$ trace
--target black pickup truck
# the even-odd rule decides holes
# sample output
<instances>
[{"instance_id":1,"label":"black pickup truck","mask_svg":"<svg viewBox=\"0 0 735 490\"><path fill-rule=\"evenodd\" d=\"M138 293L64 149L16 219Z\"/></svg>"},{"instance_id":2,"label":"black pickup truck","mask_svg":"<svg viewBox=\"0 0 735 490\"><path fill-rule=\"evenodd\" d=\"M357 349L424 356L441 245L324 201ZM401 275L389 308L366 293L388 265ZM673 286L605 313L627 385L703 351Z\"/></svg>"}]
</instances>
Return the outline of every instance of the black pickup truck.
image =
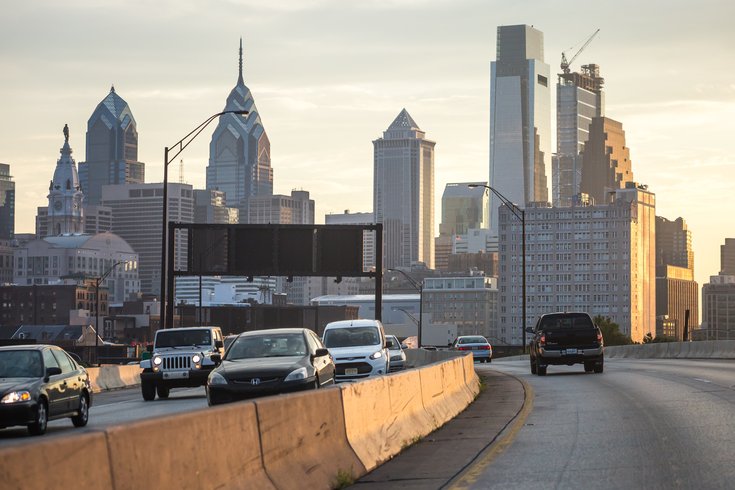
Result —
<instances>
[{"instance_id":1,"label":"black pickup truck","mask_svg":"<svg viewBox=\"0 0 735 490\"><path fill-rule=\"evenodd\" d=\"M546 375L547 365L571 365L579 363L584 363L585 372L603 373L604 363L604 350L602 333L587 313L580 312L549 313L541 316L533 328L529 327L528 332L533 335L530 350L530 361L531 373L541 376Z\"/></svg>"}]
</instances>

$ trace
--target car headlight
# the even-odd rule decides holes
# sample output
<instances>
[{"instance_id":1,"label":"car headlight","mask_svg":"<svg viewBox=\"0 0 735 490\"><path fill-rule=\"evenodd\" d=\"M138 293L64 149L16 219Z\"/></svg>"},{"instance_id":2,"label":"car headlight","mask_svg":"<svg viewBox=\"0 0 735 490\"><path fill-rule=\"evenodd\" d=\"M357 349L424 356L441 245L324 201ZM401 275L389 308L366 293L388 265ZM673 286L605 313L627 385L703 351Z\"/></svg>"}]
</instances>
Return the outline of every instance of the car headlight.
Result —
<instances>
[{"instance_id":1,"label":"car headlight","mask_svg":"<svg viewBox=\"0 0 735 490\"><path fill-rule=\"evenodd\" d=\"M225 385L227 384L227 380L220 374L216 372L212 372L209 376L207 381L208 385Z\"/></svg>"},{"instance_id":2,"label":"car headlight","mask_svg":"<svg viewBox=\"0 0 735 490\"><path fill-rule=\"evenodd\" d=\"M192 357L192 362L195 364L200 364L202 359L202 357L198 354L194 354Z\"/></svg>"},{"instance_id":3,"label":"car headlight","mask_svg":"<svg viewBox=\"0 0 735 490\"><path fill-rule=\"evenodd\" d=\"M162 358L159 356L154 356L152 362L154 366L160 366L162 363Z\"/></svg>"},{"instance_id":4,"label":"car headlight","mask_svg":"<svg viewBox=\"0 0 735 490\"><path fill-rule=\"evenodd\" d=\"M382 351L378 351L369 356L370 359L377 359L381 358L383 354Z\"/></svg>"},{"instance_id":5,"label":"car headlight","mask_svg":"<svg viewBox=\"0 0 735 490\"><path fill-rule=\"evenodd\" d=\"M0 403L5 404L9 404L28 401L31 400L31 395L29 391L17 391L8 393L1 398Z\"/></svg>"},{"instance_id":6,"label":"car headlight","mask_svg":"<svg viewBox=\"0 0 735 490\"><path fill-rule=\"evenodd\" d=\"M286 377L284 381L292 381L305 379L309 376L308 375L306 367L302 367L293 371Z\"/></svg>"}]
</instances>

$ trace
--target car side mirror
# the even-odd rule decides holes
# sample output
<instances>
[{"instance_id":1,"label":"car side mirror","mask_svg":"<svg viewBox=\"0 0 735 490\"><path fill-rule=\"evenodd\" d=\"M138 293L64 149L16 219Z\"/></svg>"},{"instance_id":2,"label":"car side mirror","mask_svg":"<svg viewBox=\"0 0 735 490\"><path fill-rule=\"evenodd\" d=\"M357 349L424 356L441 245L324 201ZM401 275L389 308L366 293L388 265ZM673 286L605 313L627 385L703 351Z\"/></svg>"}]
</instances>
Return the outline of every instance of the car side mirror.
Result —
<instances>
[{"instance_id":1,"label":"car side mirror","mask_svg":"<svg viewBox=\"0 0 735 490\"><path fill-rule=\"evenodd\" d=\"M329 355L329 350L325 348L317 348L315 352L314 357L321 357Z\"/></svg>"},{"instance_id":2,"label":"car side mirror","mask_svg":"<svg viewBox=\"0 0 735 490\"><path fill-rule=\"evenodd\" d=\"M61 374L62 372L61 368L59 367L50 367L46 369L46 377L48 377Z\"/></svg>"},{"instance_id":3,"label":"car side mirror","mask_svg":"<svg viewBox=\"0 0 735 490\"><path fill-rule=\"evenodd\" d=\"M406 344L401 344L401 349L405 350L409 348L408 347Z\"/></svg>"},{"instance_id":4,"label":"car side mirror","mask_svg":"<svg viewBox=\"0 0 735 490\"><path fill-rule=\"evenodd\" d=\"M215 347L219 349L223 348L224 344L222 340L215 340Z\"/></svg>"},{"instance_id":5,"label":"car side mirror","mask_svg":"<svg viewBox=\"0 0 735 490\"><path fill-rule=\"evenodd\" d=\"M527 327L526 330L527 333L534 334L535 332L534 333L534 328L532 327Z\"/></svg>"},{"instance_id":6,"label":"car side mirror","mask_svg":"<svg viewBox=\"0 0 735 490\"><path fill-rule=\"evenodd\" d=\"M147 352L152 353L153 351L153 346L154 345L150 344L146 346L146 350Z\"/></svg>"},{"instance_id":7,"label":"car side mirror","mask_svg":"<svg viewBox=\"0 0 735 490\"><path fill-rule=\"evenodd\" d=\"M218 365L222 362L222 356L219 354L212 354L210 357L211 361Z\"/></svg>"}]
</instances>

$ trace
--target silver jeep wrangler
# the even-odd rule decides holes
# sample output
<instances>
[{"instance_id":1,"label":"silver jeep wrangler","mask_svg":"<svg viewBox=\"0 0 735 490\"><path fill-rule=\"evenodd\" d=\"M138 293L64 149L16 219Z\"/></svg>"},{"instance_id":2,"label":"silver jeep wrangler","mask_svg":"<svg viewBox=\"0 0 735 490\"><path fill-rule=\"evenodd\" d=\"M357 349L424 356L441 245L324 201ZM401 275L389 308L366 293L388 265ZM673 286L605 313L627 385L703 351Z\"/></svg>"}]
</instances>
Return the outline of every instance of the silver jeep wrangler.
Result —
<instances>
[{"instance_id":1,"label":"silver jeep wrangler","mask_svg":"<svg viewBox=\"0 0 735 490\"><path fill-rule=\"evenodd\" d=\"M156 332L153 348L150 359L140 361L141 373L141 388L143 399L147 401L154 400L157 392L159 398L168 398L170 389L182 387L196 387L205 385L208 376L211 371L218 363L222 353L223 339L220 327L188 327L182 328L161 329Z\"/></svg>"}]
</instances>

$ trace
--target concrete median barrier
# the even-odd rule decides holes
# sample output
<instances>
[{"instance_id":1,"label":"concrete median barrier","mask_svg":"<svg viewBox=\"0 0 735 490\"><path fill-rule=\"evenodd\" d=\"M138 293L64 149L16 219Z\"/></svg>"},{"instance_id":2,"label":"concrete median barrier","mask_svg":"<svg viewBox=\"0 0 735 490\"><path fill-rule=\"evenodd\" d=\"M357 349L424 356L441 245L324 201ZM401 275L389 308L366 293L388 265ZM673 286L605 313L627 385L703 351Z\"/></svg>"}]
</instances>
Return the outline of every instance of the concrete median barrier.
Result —
<instances>
[{"instance_id":1,"label":"concrete median barrier","mask_svg":"<svg viewBox=\"0 0 735 490\"><path fill-rule=\"evenodd\" d=\"M34 439L26 444L4 448L0 453L0 487L10 489L73 489L114 488L110 467L105 435L100 432L63 437L51 438L43 440Z\"/></svg>"},{"instance_id":2,"label":"concrete median barrier","mask_svg":"<svg viewBox=\"0 0 735 490\"><path fill-rule=\"evenodd\" d=\"M126 365L122 366L116 365L102 365L104 366L93 368L87 368L93 392L124 388L140 384L140 374L141 370L138 365Z\"/></svg>"},{"instance_id":3,"label":"concrete median barrier","mask_svg":"<svg viewBox=\"0 0 735 490\"><path fill-rule=\"evenodd\" d=\"M389 376L341 385L347 439L368 472L394 456L417 439L429 433L433 425L433 420L424 409L422 397L419 373L415 371L407 371Z\"/></svg>"},{"instance_id":4,"label":"concrete median barrier","mask_svg":"<svg viewBox=\"0 0 735 490\"><path fill-rule=\"evenodd\" d=\"M262 464L255 404L251 403L240 403L165 417L160 417L128 425L106 429L110 458L110 462L116 490L147 488L161 489L248 488L274 488L264 471ZM112 488L100 485L79 488ZM289 426L288 419L284 419L284 426Z\"/></svg>"},{"instance_id":5,"label":"concrete median barrier","mask_svg":"<svg viewBox=\"0 0 735 490\"><path fill-rule=\"evenodd\" d=\"M312 489L331 488L335 485L340 474L344 480L348 474L354 479L366 473L365 467L352 449L347 439L341 393L339 388L328 388L312 392L265 398L255 401L261 438L263 463L267 473L277 488L286 489L308 488Z\"/></svg>"}]
</instances>

